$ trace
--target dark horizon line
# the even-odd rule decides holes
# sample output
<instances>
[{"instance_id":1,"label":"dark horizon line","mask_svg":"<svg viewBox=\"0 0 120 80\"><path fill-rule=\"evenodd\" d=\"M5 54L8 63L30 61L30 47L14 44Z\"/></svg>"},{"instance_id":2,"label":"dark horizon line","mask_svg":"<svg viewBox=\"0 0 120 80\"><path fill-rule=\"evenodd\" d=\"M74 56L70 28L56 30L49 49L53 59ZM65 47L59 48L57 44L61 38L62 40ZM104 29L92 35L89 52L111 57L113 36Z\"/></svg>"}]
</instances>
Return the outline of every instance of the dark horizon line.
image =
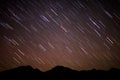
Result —
<instances>
[{"instance_id":1,"label":"dark horizon line","mask_svg":"<svg viewBox=\"0 0 120 80\"><path fill-rule=\"evenodd\" d=\"M72 68L59 65L53 67L45 71L42 70L37 68L33 68L33 67L29 65L24 65L26 66L20 66L13 68L1 71L0 72L4 72L9 71L20 69L27 68L25 69L37 70L41 72L46 72L58 69L64 70L64 69L78 72L85 71L106 71L115 70L119 70L120 72L120 69L118 68L113 68L115 67L111 68L107 69L108 70L98 69L93 68L89 69L85 69L81 70L72 69Z\"/></svg>"}]
</instances>

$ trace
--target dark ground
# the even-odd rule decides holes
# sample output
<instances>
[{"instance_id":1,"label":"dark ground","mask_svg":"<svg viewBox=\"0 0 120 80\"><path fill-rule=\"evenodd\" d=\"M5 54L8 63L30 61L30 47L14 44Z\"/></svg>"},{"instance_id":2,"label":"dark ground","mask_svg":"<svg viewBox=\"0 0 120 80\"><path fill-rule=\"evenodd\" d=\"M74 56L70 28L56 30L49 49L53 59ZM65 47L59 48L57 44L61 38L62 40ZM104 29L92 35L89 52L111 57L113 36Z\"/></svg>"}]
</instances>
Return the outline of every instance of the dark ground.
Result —
<instances>
[{"instance_id":1,"label":"dark ground","mask_svg":"<svg viewBox=\"0 0 120 80\"><path fill-rule=\"evenodd\" d=\"M95 69L87 71L76 71L65 67L59 66L56 67L51 70L47 71L48 72L43 72L37 69L33 69L32 67L28 66L23 66L21 67L20 67L13 69L1 72L0 73L0 80L69 80L67 79L72 80L120 80L120 70L118 69L114 69L114 68L107 71L99 70L95 70Z\"/></svg>"}]
</instances>

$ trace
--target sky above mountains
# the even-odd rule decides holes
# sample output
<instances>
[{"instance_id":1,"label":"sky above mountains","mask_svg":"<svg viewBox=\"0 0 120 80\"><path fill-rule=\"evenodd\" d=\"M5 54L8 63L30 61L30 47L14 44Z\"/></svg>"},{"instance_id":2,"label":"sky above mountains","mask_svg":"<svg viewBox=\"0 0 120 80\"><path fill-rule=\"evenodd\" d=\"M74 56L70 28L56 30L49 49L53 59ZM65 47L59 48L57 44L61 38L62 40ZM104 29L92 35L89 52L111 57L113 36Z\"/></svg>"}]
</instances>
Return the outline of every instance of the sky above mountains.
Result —
<instances>
[{"instance_id":1,"label":"sky above mountains","mask_svg":"<svg viewBox=\"0 0 120 80\"><path fill-rule=\"evenodd\" d=\"M44 71L49 69L57 65L60 65L69 67L78 70L83 70L95 68L98 69L108 69L113 67L120 68L120 1L118 0L2 0L0 3L0 71L20 66L26 65L30 65L35 68L39 68L39 69Z\"/></svg>"}]
</instances>

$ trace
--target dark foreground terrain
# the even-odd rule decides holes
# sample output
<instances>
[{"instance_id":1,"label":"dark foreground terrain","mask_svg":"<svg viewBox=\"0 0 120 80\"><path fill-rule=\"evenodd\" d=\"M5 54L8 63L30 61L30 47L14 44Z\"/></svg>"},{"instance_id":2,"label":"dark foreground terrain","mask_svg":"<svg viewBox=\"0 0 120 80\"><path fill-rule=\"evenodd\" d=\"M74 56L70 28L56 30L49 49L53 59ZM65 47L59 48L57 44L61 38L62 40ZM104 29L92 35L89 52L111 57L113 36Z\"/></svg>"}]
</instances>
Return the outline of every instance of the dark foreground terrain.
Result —
<instances>
[{"instance_id":1,"label":"dark foreground terrain","mask_svg":"<svg viewBox=\"0 0 120 80\"><path fill-rule=\"evenodd\" d=\"M118 69L111 69L108 71L98 70L92 69L94 70L84 71L76 71L65 67L59 66L56 67L51 70L50 70L46 72L39 71L38 69L33 69L32 67L28 66L22 66L24 67L20 67L13 69L1 72L0 73L0 80L120 80L120 70Z\"/></svg>"}]
</instances>

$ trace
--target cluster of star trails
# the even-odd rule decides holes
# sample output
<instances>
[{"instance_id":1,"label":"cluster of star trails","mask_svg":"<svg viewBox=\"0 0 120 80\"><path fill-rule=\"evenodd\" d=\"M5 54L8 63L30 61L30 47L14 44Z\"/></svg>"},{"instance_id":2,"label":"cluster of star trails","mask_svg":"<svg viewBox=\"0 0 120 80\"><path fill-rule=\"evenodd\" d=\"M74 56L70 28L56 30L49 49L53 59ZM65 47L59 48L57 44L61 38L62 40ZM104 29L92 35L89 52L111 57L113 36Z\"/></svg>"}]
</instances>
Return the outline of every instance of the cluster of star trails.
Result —
<instances>
[{"instance_id":1,"label":"cluster of star trails","mask_svg":"<svg viewBox=\"0 0 120 80\"><path fill-rule=\"evenodd\" d=\"M1 1L0 4L0 71L5 70L13 68L19 66L30 65L35 68L39 68L39 69L44 71L49 69L55 66L60 65L72 68L77 70L90 69L94 68L99 69L108 69L114 67L119 68L120 66L120 6L120 2L118 1L110 0L91 0L93 1L85 0L7 0L5 1Z\"/></svg>"}]
</instances>

